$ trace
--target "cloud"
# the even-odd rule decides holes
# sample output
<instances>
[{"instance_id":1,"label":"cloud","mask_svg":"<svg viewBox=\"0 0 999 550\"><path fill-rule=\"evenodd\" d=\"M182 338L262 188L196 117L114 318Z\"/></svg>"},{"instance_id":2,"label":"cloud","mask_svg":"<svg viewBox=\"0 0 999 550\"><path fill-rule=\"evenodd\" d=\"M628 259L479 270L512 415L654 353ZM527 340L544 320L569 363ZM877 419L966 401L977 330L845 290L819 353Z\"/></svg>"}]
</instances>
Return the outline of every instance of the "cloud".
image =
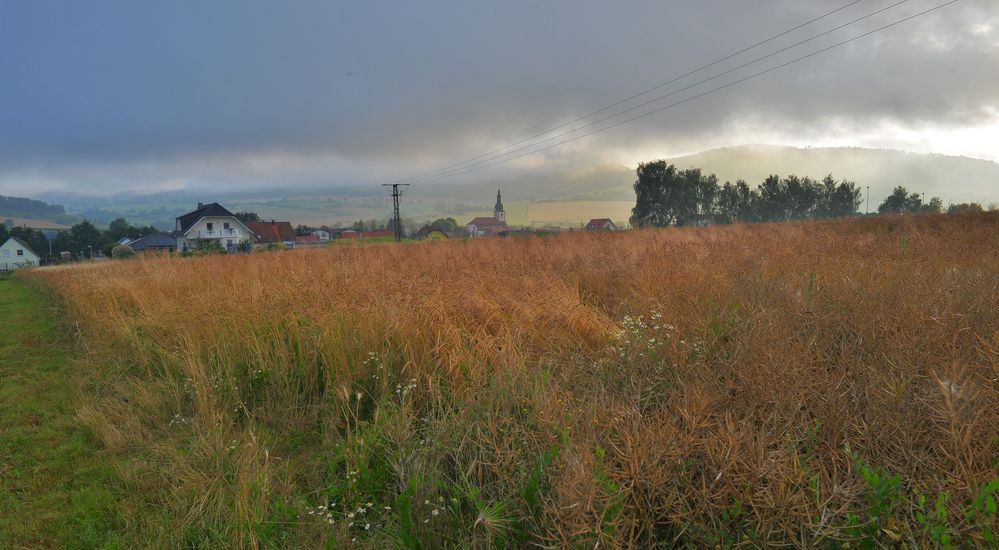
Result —
<instances>
[{"instance_id":1,"label":"cloud","mask_svg":"<svg viewBox=\"0 0 999 550\"><path fill-rule=\"evenodd\" d=\"M192 4L113 1L70 3L43 1L0 5L0 191L17 194L85 187L102 193L199 185L346 185L414 174L465 159L552 127L689 70L846 3L840 1L708 0L608 2L598 0L486 2L293 2L235 1ZM668 156L766 135L794 144L837 142L856 134L866 144L968 154L988 154L969 140L966 152L954 137L999 127L999 4L991 0L964 0L937 12L693 102L517 162L523 168L596 165L646 151ZM911 0L878 16L675 97L666 103L775 65L935 5L930 0ZM887 1L865 0L840 13L718 67L723 69L891 4ZM454 180L492 178L514 167L500 166Z\"/></svg>"}]
</instances>

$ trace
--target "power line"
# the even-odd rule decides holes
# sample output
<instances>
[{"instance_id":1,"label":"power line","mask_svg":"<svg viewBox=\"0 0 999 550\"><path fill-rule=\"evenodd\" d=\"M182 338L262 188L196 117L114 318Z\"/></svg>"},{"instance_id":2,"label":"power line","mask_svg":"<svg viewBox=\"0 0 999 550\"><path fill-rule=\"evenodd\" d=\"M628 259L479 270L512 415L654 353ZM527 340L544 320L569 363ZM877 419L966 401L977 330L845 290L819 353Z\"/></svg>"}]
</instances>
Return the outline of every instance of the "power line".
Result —
<instances>
[{"instance_id":1,"label":"power line","mask_svg":"<svg viewBox=\"0 0 999 550\"><path fill-rule=\"evenodd\" d=\"M451 172L459 173L466 169L504 157L554 140L606 121L692 89L709 82L808 43L885 12L909 1L907 0L899 0L899 1L838 26L737 66L671 92L654 98L575 128L544 139L512 150L490 159L470 163L465 167L442 171L434 177L441 177L446 176ZM410 178L411 181L420 178Z\"/></svg>"},{"instance_id":2,"label":"power line","mask_svg":"<svg viewBox=\"0 0 999 550\"><path fill-rule=\"evenodd\" d=\"M435 177L435 179L443 179L505 163L568 143L661 112L767 74L788 66L882 31L912 20L956 3L961 0L951 0L944 3L840 42L792 60L690 97L615 123L541 148L508 158L482 165L452 172Z\"/></svg>"},{"instance_id":3,"label":"power line","mask_svg":"<svg viewBox=\"0 0 999 550\"><path fill-rule=\"evenodd\" d=\"M469 159L443 167L433 171L403 179L398 181L405 182L444 172L449 169L469 163L532 140L586 119L683 79L726 61L751 50L785 36L793 32L837 13L864 1L865 0L854 0L842 6L754 44L719 59L652 87L594 111L588 114L543 131L539 133Z\"/></svg>"}]
</instances>

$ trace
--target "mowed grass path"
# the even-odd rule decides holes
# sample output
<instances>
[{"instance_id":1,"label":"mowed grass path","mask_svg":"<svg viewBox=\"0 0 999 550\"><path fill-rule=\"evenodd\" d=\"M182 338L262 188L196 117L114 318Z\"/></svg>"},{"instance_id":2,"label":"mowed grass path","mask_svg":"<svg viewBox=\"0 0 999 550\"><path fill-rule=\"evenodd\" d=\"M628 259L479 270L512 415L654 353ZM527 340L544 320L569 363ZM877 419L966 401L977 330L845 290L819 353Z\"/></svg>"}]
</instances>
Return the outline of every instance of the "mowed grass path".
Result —
<instances>
[{"instance_id":1,"label":"mowed grass path","mask_svg":"<svg viewBox=\"0 0 999 550\"><path fill-rule=\"evenodd\" d=\"M127 528L119 513L120 495L125 492L116 474L113 457L103 456L91 434L75 420L79 393L87 381L88 367L74 360L71 337L59 327L57 315L44 292L17 277L0 274L0 548L113 548L130 546L123 539Z\"/></svg>"}]
</instances>

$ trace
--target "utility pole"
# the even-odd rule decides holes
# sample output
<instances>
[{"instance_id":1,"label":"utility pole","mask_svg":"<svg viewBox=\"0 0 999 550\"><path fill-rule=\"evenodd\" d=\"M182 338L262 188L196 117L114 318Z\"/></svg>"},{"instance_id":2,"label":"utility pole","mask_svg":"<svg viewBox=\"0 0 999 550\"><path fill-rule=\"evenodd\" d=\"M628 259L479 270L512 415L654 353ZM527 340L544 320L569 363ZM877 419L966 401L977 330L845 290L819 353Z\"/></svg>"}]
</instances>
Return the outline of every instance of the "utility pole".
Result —
<instances>
[{"instance_id":1,"label":"utility pole","mask_svg":"<svg viewBox=\"0 0 999 550\"><path fill-rule=\"evenodd\" d=\"M392 189L393 204L394 236L396 242L401 242L403 234L401 222L400 203L401 192L400 187L408 187L410 184L382 184L383 187L391 187Z\"/></svg>"}]
</instances>

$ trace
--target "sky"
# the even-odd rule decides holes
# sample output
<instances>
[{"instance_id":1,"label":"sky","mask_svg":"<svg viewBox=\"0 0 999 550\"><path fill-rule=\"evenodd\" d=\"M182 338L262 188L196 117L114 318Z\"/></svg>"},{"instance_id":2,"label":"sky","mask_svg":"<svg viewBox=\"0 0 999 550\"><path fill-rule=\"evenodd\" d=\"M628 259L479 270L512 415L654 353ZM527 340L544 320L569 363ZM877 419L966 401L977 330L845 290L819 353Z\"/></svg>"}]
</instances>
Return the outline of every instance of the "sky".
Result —
<instances>
[{"instance_id":1,"label":"sky","mask_svg":"<svg viewBox=\"0 0 999 550\"><path fill-rule=\"evenodd\" d=\"M721 58L847 4L851 0L509 0L501 2L437 1L135 1L0 1L0 194L23 196L58 193L98 196L200 189L333 188L401 180L469 159L579 117ZM534 154L452 177L411 180L459 185L487 178L523 178L537 172L577 172L605 164L626 164L746 143L889 148L999 160L999 1L961 0L940 10L647 117ZM617 108L622 109L673 91L673 96L565 137L571 137L732 82L941 4L940 0L876 0L861 0L833 15ZM884 12L688 90L677 90L883 8Z\"/></svg>"}]
</instances>

